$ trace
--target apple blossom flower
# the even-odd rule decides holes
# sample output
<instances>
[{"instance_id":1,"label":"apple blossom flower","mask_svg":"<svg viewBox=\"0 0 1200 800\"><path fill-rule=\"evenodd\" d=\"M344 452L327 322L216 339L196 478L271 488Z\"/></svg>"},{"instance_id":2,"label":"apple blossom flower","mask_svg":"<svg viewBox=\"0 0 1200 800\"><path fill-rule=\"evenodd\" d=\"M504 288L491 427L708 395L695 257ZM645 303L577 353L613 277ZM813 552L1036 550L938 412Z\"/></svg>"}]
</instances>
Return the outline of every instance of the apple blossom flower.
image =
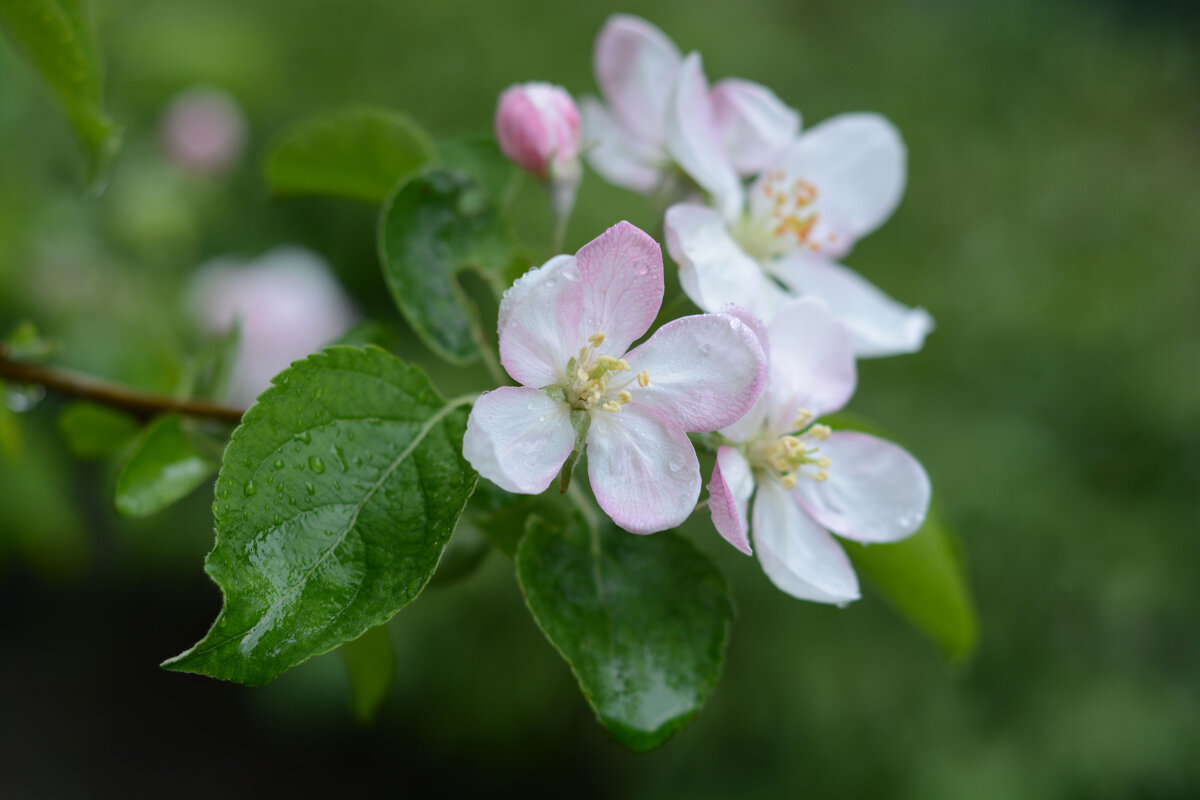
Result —
<instances>
[{"instance_id":1,"label":"apple blossom flower","mask_svg":"<svg viewBox=\"0 0 1200 800\"><path fill-rule=\"evenodd\" d=\"M200 267L191 280L187 293L188 306L195 321L209 334L221 334L240 323L239 349L230 377L228 400L247 406L269 385L272 378L292 363L331 343L357 321L357 312L325 262L314 253L295 246L284 246L273 249L248 264L231 258L218 258Z\"/></svg>"},{"instance_id":2,"label":"apple blossom flower","mask_svg":"<svg viewBox=\"0 0 1200 800\"><path fill-rule=\"evenodd\" d=\"M896 445L865 433L834 431L818 421L821 415L840 409L854 392L856 377L853 344L847 331L830 316L824 305L807 297L790 300L766 327L741 311L735 311L758 332L768 359L768 381L759 400L745 417L720 432L729 443L720 447L709 487L709 506L715 527L724 538L743 553L752 554L750 535L752 529L755 552L768 578L780 589L800 599L842 604L859 598L857 577L846 554L830 533L864 543L896 542L914 533L924 521L932 491L926 471L908 452Z\"/></svg>"},{"instance_id":3,"label":"apple blossom flower","mask_svg":"<svg viewBox=\"0 0 1200 800\"><path fill-rule=\"evenodd\" d=\"M180 93L173 98L165 111L160 127L160 140L169 159L178 166L197 173L212 174L224 172L236 163L245 148L246 124L236 101L226 92L210 88L193 88Z\"/></svg>"},{"instance_id":4,"label":"apple blossom flower","mask_svg":"<svg viewBox=\"0 0 1200 800\"><path fill-rule=\"evenodd\" d=\"M780 101L769 89L751 81L727 78L709 91L698 53L684 58L674 43L658 28L638 17L622 14L610 17L597 36L594 54L595 74L604 102L586 97L582 104L587 160L609 182L645 194L660 189L676 164L704 190L735 205L739 201L739 177L756 173L793 140L800 127L800 115Z\"/></svg>"},{"instance_id":5,"label":"apple blossom flower","mask_svg":"<svg viewBox=\"0 0 1200 800\"><path fill-rule=\"evenodd\" d=\"M502 298L498 320L500 361L520 387L502 387L481 395L469 415L463 448L464 456L480 474L509 493L540 494L567 463L567 472L586 445L590 485L601 508L620 526L634 533L652 533L681 524L693 511L702 484L697 457L686 432L710 432L739 420L758 398L766 373L765 358L756 334L736 315L706 314L680 318L661 327L639 347L628 349L649 329L662 303L664 284L662 253L656 241L628 222L621 222L580 249L575 256L561 255L525 273Z\"/></svg>"},{"instance_id":6,"label":"apple blossom flower","mask_svg":"<svg viewBox=\"0 0 1200 800\"><path fill-rule=\"evenodd\" d=\"M680 267L680 280L688 296L703 310L716 310L731 302L769 321L792 296L809 295L822 299L852 334L857 356L870 357L919 351L934 323L925 309L905 307L835 260L846 254L858 239L879 227L897 207L906 181L905 146L894 126L879 114L855 113L834 117L802 133L750 186L745 203L731 210L729 203L714 201L715 207L691 203L678 204L667 210L665 225L668 250Z\"/></svg>"}]
</instances>

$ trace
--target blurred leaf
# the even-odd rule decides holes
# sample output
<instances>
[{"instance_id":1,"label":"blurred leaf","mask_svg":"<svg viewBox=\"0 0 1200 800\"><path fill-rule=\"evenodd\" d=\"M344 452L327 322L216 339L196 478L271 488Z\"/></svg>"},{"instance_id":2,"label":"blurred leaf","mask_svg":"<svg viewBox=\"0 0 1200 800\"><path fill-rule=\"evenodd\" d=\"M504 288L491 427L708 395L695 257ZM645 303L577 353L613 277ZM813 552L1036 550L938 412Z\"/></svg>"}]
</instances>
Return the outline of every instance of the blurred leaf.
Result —
<instances>
[{"instance_id":1,"label":"blurred leaf","mask_svg":"<svg viewBox=\"0 0 1200 800\"><path fill-rule=\"evenodd\" d=\"M190 373L182 381L182 393L192 397L222 400L228 392L229 382L240 351L242 331L242 323L239 318L224 334L206 342L189 364L185 364L185 369Z\"/></svg>"},{"instance_id":2,"label":"blurred leaf","mask_svg":"<svg viewBox=\"0 0 1200 800\"><path fill-rule=\"evenodd\" d=\"M375 203L385 201L401 180L432 160L434 156L433 145L423 130L405 115L381 109L357 108L339 112L307 121L296 126L275 145L267 157L266 178L272 192L278 195L296 195L313 194L343 196Z\"/></svg>"},{"instance_id":3,"label":"blurred leaf","mask_svg":"<svg viewBox=\"0 0 1200 800\"><path fill-rule=\"evenodd\" d=\"M349 679L352 705L356 719L365 725L375 719L391 691L395 676L395 655L385 624L368 629L362 636L345 644L340 648Z\"/></svg>"},{"instance_id":4,"label":"blurred leaf","mask_svg":"<svg viewBox=\"0 0 1200 800\"><path fill-rule=\"evenodd\" d=\"M215 512L217 543L206 560L206 571L223 590L225 606L205 638L188 651L164 663L163 667L251 684L265 683L290 667L362 635L364 631L387 620L416 597L430 579L477 478L461 454L468 398L447 402L437 394L422 371L373 346L364 349L336 346L296 363L275 378L232 435L217 482Z\"/></svg>"},{"instance_id":5,"label":"blurred leaf","mask_svg":"<svg viewBox=\"0 0 1200 800\"><path fill-rule=\"evenodd\" d=\"M932 505L925 523L913 536L896 543L866 546L844 539L840 540L859 573L865 575L903 616L937 643L948 661L958 664L967 660L974 654L979 639L978 620L955 537L946 524L936 505ZM834 428L856 430L887 438L876 425L858 416L843 412L822 419Z\"/></svg>"},{"instance_id":6,"label":"blurred leaf","mask_svg":"<svg viewBox=\"0 0 1200 800\"><path fill-rule=\"evenodd\" d=\"M43 337L41 333L33 323L26 320L13 329L4 342L6 351L8 356L17 360L28 361L43 361L51 357L58 347L53 342Z\"/></svg>"},{"instance_id":7,"label":"blurred leaf","mask_svg":"<svg viewBox=\"0 0 1200 800\"><path fill-rule=\"evenodd\" d=\"M720 673L733 612L726 582L712 561L674 531L641 538L607 525L603 531L590 530L578 520L561 531L534 517L529 522L516 557L517 574L528 606L541 630L566 660L598 718L619 742L635 751L646 751L662 744L696 715L713 689Z\"/></svg>"},{"instance_id":8,"label":"blurred leaf","mask_svg":"<svg viewBox=\"0 0 1200 800\"><path fill-rule=\"evenodd\" d=\"M552 492L541 495L522 495L506 492L487 480L480 480L464 514L464 519L470 521L486 538L491 545L511 558L516 555L517 547L524 533L527 520L533 515L537 515L551 526L565 526L573 520L571 506L561 501L556 484Z\"/></svg>"},{"instance_id":9,"label":"blurred leaf","mask_svg":"<svg viewBox=\"0 0 1200 800\"><path fill-rule=\"evenodd\" d=\"M841 539L857 571L867 577L907 619L937 642L947 660L953 663L962 663L972 657L978 642L978 625L975 609L967 588L966 577L952 538L940 514L933 508L921 530L899 543L867 546Z\"/></svg>"},{"instance_id":10,"label":"blurred leaf","mask_svg":"<svg viewBox=\"0 0 1200 800\"><path fill-rule=\"evenodd\" d=\"M105 114L103 107L103 78L88 0L0 0L0 23L32 63L53 92L84 147L89 161L88 180L94 185L101 181L120 145L121 128Z\"/></svg>"},{"instance_id":11,"label":"blurred leaf","mask_svg":"<svg viewBox=\"0 0 1200 800\"><path fill-rule=\"evenodd\" d=\"M452 171L462 173L480 186L495 202L500 208L506 208L512 203L520 186L523 174L501 151L495 138L489 135L469 135L439 141L436 145L439 163Z\"/></svg>"},{"instance_id":12,"label":"blurred leaf","mask_svg":"<svg viewBox=\"0 0 1200 800\"><path fill-rule=\"evenodd\" d=\"M477 359L482 336L475 307L455 279L458 272L472 268L491 281L498 290L503 288L500 277L509 261L511 236L507 224L503 222L488 197L474 181L462 175L438 169L419 174L402 185L384 208L379 226L379 250L385 276L393 297L409 324L435 353L454 364L467 364Z\"/></svg>"},{"instance_id":13,"label":"blurred leaf","mask_svg":"<svg viewBox=\"0 0 1200 800\"><path fill-rule=\"evenodd\" d=\"M20 457L22 450L22 437L16 414L8 407L8 388L4 382L0 380L0 456L11 461L15 461Z\"/></svg>"},{"instance_id":14,"label":"blurred leaf","mask_svg":"<svg viewBox=\"0 0 1200 800\"><path fill-rule=\"evenodd\" d=\"M128 517L146 517L158 512L184 497L207 481L216 470L216 464L198 450L185 433L180 418L174 415L164 415L149 426L118 477L116 485L115 505L119 513Z\"/></svg>"},{"instance_id":15,"label":"blurred leaf","mask_svg":"<svg viewBox=\"0 0 1200 800\"><path fill-rule=\"evenodd\" d=\"M76 402L67 406L58 416L58 427L73 455L80 459L91 460L101 459L115 454L139 434L140 426L136 419L125 413L103 406L87 402Z\"/></svg>"}]
</instances>

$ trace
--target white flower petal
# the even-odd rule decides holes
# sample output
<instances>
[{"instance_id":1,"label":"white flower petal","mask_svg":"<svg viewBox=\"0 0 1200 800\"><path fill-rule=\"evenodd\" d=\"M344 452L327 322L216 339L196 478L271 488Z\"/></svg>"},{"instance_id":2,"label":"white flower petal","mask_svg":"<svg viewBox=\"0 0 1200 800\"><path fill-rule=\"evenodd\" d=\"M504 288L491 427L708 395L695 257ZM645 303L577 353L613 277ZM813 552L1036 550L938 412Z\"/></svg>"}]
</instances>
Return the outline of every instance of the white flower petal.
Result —
<instances>
[{"instance_id":1,"label":"white flower petal","mask_svg":"<svg viewBox=\"0 0 1200 800\"><path fill-rule=\"evenodd\" d=\"M663 165L670 160L663 147L653 147L631 137L625 132L602 104L594 98L583 98L581 106L584 134L585 158L594 170L610 183L644 194L651 194L660 187L664 178Z\"/></svg>"},{"instance_id":2,"label":"white flower petal","mask_svg":"<svg viewBox=\"0 0 1200 800\"><path fill-rule=\"evenodd\" d=\"M519 387L503 387L479 396L470 413L463 441L463 455L480 474L506 491L523 494L538 494L546 489L559 471L574 446L575 437L567 404L552 399L539 389Z\"/></svg>"},{"instance_id":3,"label":"white flower petal","mask_svg":"<svg viewBox=\"0 0 1200 800\"><path fill-rule=\"evenodd\" d=\"M583 301L583 291L575 256L560 255L553 258L540 267L529 270L506 291L500 303L498 322L500 360L507 373L526 386L543 387L559 382L569 359L578 353L585 335L580 330Z\"/></svg>"},{"instance_id":4,"label":"white flower petal","mask_svg":"<svg viewBox=\"0 0 1200 800\"><path fill-rule=\"evenodd\" d=\"M723 538L740 551L748 555L752 554L749 538L748 510L755 483L749 462L736 448L725 446L719 448L711 480L709 484L709 508L714 525Z\"/></svg>"},{"instance_id":5,"label":"white flower petal","mask_svg":"<svg viewBox=\"0 0 1200 800\"><path fill-rule=\"evenodd\" d=\"M681 61L680 52L671 40L657 28L645 20L632 15L616 14L608 19L595 40L594 66L597 82L605 99L622 127L635 139L653 145L664 141L664 117L667 104Z\"/></svg>"},{"instance_id":6,"label":"white flower petal","mask_svg":"<svg viewBox=\"0 0 1200 800\"><path fill-rule=\"evenodd\" d=\"M584 338L601 331L606 337L599 351L618 357L623 355L632 342L644 335L654 320L661 306L664 289L664 270L661 249L655 240L632 224L621 221L577 251L576 260L583 292L582 323Z\"/></svg>"},{"instance_id":7,"label":"white flower petal","mask_svg":"<svg viewBox=\"0 0 1200 800\"><path fill-rule=\"evenodd\" d=\"M832 316L823 302L809 298L796 298L786 303L767 327L768 350L771 363L768 382L769 428L778 433L791 432L799 408L807 409L818 416L838 410L850 399L856 386L856 363L852 339L847 329Z\"/></svg>"},{"instance_id":8,"label":"white flower petal","mask_svg":"<svg viewBox=\"0 0 1200 800\"><path fill-rule=\"evenodd\" d=\"M930 500L931 488L928 476L920 463L904 449L890 442L863 433L838 431L820 445L819 454L832 459L825 482L802 479L796 489L801 506L822 525L837 534L862 542L894 542L911 535L923 524Z\"/></svg>"},{"instance_id":9,"label":"white flower petal","mask_svg":"<svg viewBox=\"0 0 1200 800\"><path fill-rule=\"evenodd\" d=\"M722 142L738 173L744 176L756 174L770 166L773 162L795 138L800 129L800 114L785 104L768 88L752 81L731 78L720 81L713 87L711 95L714 111Z\"/></svg>"},{"instance_id":10,"label":"white flower petal","mask_svg":"<svg viewBox=\"0 0 1200 800\"><path fill-rule=\"evenodd\" d=\"M649 408L690 432L709 432L733 423L747 413L761 393L766 380L766 358L758 338L750 327L736 317L722 314L703 314L679 318L661 327L643 344L626 355L632 374L645 371L649 379L648 387L641 387L631 379L629 385L633 399L627 408Z\"/></svg>"},{"instance_id":11,"label":"white flower petal","mask_svg":"<svg viewBox=\"0 0 1200 800\"><path fill-rule=\"evenodd\" d=\"M744 199L742 185L722 144L699 54L691 53L683 62L668 106L666 125L667 149L673 159L695 182L712 196L714 204L729 221L742 214Z\"/></svg>"},{"instance_id":12,"label":"white flower petal","mask_svg":"<svg viewBox=\"0 0 1200 800\"><path fill-rule=\"evenodd\" d=\"M668 209L664 223L668 250L678 265L680 281L689 298L699 307L707 311L718 311L728 304L738 305L761 319L770 319L790 296L765 273L759 263L744 252L730 236L726 223L718 212L706 206L694 204L678 204Z\"/></svg>"},{"instance_id":13,"label":"white flower petal","mask_svg":"<svg viewBox=\"0 0 1200 800\"><path fill-rule=\"evenodd\" d=\"M800 599L826 603L845 603L858 599L860 595L857 577L844 551L831 535L800 509L790 492L785 491L775 480L764 480L759 484L753 506L753 536L758 558L769 579L781 590Z\"/></svg>"},{"instance_id":14,"label":"white flower petal","mask_svg":"<svg viewBox=\"0 0 1200 800\"><path fill-rule=\"evenodd\" d=\"M814 209L818 212L819 233L813 237L814 245L833 258L847 253L856 240L878 228L894 211L902 197L906 181L906 149L898 131L886 118L876 114L852 113L834 117L804 132L787 151L777 165L786 174L785 183L802 180L811 184L817 191ZM761 193L752 192L752 204L767 202Z\"/></svg>"},{"instance_id":15,"label":"white flower petal","mask_svg":"<svg viewBox=\"0 0 1200 800\"><path fill-rule=\"evenodd\" d=\"M825 302L834 316L848 329L854 341L855 352L858 358L878 357L917 352L934 326L932 317L923 308L910 308L892 299L857 273L842 265L827 261L817 255L798 252L771 263L771 269L782 282L798 294L817 298Z\"/></svg>"},{"instance_id":16,"label":"white flower petal","mask_svg":"<svg viewBox=\"0 0 1200 800\"><path fill-rule=\"evenodd\" d=\"M588 474L592 489L601 508L622 528L633 533L648 534L680 525L693 511L699 495L701 483L698 460L690 441L682 429L652 414L631 409L617 413L599 411L594 413L587 437Z\"/></svg>"}]
</instances>

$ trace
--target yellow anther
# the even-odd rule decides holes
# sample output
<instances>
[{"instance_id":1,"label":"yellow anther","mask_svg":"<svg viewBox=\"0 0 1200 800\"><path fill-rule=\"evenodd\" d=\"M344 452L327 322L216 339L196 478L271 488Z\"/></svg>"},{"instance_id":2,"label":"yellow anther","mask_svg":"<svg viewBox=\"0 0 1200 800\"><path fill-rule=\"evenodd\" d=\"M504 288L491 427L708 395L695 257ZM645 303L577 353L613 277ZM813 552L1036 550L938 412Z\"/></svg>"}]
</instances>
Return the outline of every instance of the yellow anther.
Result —
<instances>
[{"instance_id":1,"label":"yellow anther","mask_svg":"<svg viewBox=\"0 0 1200 800\"><path fill-rule=\"evenodd\" d=\"M812 478L818 482L823 482L829 479L829 473L824 470L819 470Z\"/></svg>"},{"instance_id":2,"label":"yellow anther","mask_svg":"<svg viewBox=\"0 0 1200 800\"><path fill-rule=\"evenodd\" d=\"M790 490L795 488L797 484L797 475L794 473L786 473L781 476L780 481L781 486L786 490Z\"/></svg>"},{"instance_id":3,"label":"yellow anther","mask_svg":"<svg viewBox=\"0 0 1200 800\"><path fill-rule=\"evenodd\" d=\"M637 374L637 381L640 387L644 388L648 386L650 381L648 371L644 369Z\"/></svg>"},{"instance_id":4,"label":"yellow anther","mask_svg":"<svg viewBox=\"0 0 1200 800\"><path fill-rule=\"evenodd\" d=\"M631 368L627 361L622 358L617 363L621 371L629 371Z\"/></svg>"},{"instance_id":5,"label":"yellow anther","mask_svg":"<svg viewBox=\"0 0 1200 800\"><path fill-rule=\"evenodd\" d=\"M832 466L832 462L830 458L823 456L816 461L817 466L821 468L828 468Z\"/></svg>"},{"instance_id":6,"label":"yellow anther","mask_svg":"<svg viewBox=\"0 0 1200 800\"><path fill-rule=\"evenodd\" d=\"M832 432L829 426L822 424L812 425L812 428L808 431L816 440L823 441L828 439Z\"/></svg>"},{"instance_id":7,"label":"yellow anther","mask_svg":"<svg viewBox=\"0 0 1200 800\"><path fill-rule=\"evenodd\" d=\"M593 347L598 347L605 341L606 335L602 332L597 332L588 337L588 340Z\"/></svg>"},{"instance_id":8,"label":"yellow anther","mask_svg":"<svg viewBox=\"0 0 1200 800\"><path fill-rule=\"evenodd\" d=\"M627 390L621 390L617 396L617 401L621 404L625 404L629 403L632 399L632 394Z\"/></svg>"},{"instance_id":9,"label":"yellow anther","mask_svg":"<svg viewBox=\"0 0 1200 800\"><path fill-rule=\"evenodd\" d=\"M812 420L815 415L811 410L803 407L796 408L796 428L803 428L808 422Z\"/></svg>"},{"instance_id":10,"label":"yellow anther","mask_svg":"<svg viewBox=\"0 0 1200 800\"><path fill-rule=\"evenodd\" d=\"M795 436L788 435L781 438L780 441L784 451L790 454L803 449L801 441Z\"/></svg>"},{"instance_id":11,"label":"yellow anther","mask_svg":"<svg viewBox=\"0 0 1200 800\"><path fill-rule=\"evenodd\" d=\"M614 413L617 413L621 411L621 406L619 403L612 401L608 401L602 405L603 410Z\"/></svg>"}]
</instances>

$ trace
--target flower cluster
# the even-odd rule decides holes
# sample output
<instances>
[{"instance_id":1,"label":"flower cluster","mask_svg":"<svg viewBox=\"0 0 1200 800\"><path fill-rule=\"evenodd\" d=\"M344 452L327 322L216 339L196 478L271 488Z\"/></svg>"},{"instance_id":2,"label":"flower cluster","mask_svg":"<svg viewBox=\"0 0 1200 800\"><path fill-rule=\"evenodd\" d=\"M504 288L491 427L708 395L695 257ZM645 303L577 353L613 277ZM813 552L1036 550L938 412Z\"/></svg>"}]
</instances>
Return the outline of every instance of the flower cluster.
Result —
<instances>
[{"instance_id":1,"label":"flower cluster","mask_svg":"<svg viewBox=\"0 0 1200 800\"><path fill-rule=\"evenodd\" d=\"M520 385L483 394L470 415L463 452L480 474L510 492L541 493L560 474L565 488L576 460L586 449L590 484L601 507L625 530L647 534L678 525L691 514L700 491L699 464L688 432L717 451L707 502L716 529L735 548L758 557L771 582L797 598L842 605L859 597L857 577L833 534L861 542L895 542L921 527L930 501L930 481L920 464L901 447L864 433L833 430L819 418L840 409L854 394L857 358L916 352L933 326L926 311L901 305L840 262L859 239L879 227L898 206L906 180L906 148L894 125L874 113L843 114L802 132L801 115L760 84L730 77L710 88L699 53L684 55L668 37L644 19L617 14L602 27L595 45L595 72L602 99L586 98L579 113L564 90L543 83L512 87L501 96L495 124L502 150L554 190L568 176L573 200L581 155L607 181L638 192L673 197L664 219L665 241L687 296L706 313L669 322L632 351L658 314L664 289L660 246L634 226L622 222L571 256L557 256L519 279L502 300L499 319L501 364Z\"/></svg>"}]
</instances>

